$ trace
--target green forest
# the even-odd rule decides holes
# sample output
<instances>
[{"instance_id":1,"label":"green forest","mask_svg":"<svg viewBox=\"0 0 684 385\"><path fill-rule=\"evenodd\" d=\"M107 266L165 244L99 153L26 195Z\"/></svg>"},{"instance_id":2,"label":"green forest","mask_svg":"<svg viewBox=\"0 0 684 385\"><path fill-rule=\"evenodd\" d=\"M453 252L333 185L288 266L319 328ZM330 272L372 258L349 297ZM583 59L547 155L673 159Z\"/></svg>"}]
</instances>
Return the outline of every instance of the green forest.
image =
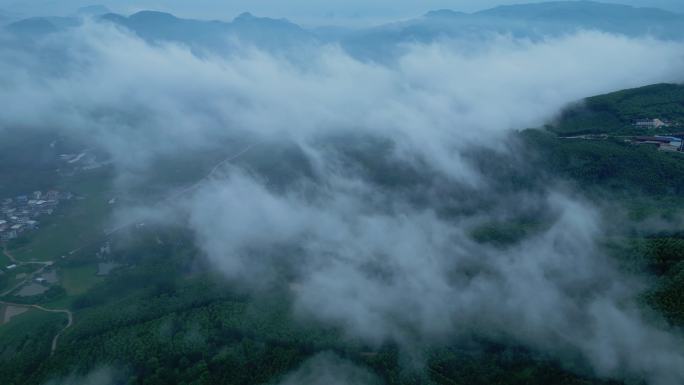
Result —
<instances>
[{"instance_id":1,"label":"green forest","mask_svg":"<svg viewBox=\"0 0 684 385\"><path fill-rule=\"evenodd\" d=\"M680 126L684 123L684 86L675 84L657 84L639 88L620 91L604 95L591 97L565 109L555 123L550 125L549 129L557 134L565 136L589 134L617 134L630 135L647 133L647 131L640 130L633 126L634 121L641 119L660 119L669 121ZM684 126L683 128L677 131L684 131Z\"/></svg>"}]
</instances>

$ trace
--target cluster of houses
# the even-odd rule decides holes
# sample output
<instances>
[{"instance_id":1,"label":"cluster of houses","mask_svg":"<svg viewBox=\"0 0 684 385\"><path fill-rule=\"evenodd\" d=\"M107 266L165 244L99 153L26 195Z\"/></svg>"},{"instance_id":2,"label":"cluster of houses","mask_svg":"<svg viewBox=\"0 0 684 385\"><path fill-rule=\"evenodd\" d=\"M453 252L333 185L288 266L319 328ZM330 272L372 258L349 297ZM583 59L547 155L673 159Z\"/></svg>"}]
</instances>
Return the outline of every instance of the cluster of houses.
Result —
<instances>
[{"instance_id":1,"label":"cluster of houses","mask_svg":"<svg viewBox=\"0 0 684 385\"><path fill-rule=\"evenodd\" d=\"M0 203L0 242L5 242L16 238L26 231L35 229L39 226L38 218L43 215L51 215L62 200L71 200L74 194L68 193L64 193L54 190L46 192L35 191L29 195L21 195L14 198L3 199Z\"/></svg>"},{"instance_id":2,"label":"cluster of houses","mask_svg":"<svg viewBox=\"0 0 684 385\"><path fill-rule=\"evenodd\" d=\"M662 151L680 152L684 151L684 133L674 133L672 134L666 134L650 136L639 136L631 138L632 143L640 145L651 145L656 147ZM647 129L658 129L678 126L678 123L659 118L649 119L639 119L634 121L633 125L638 128Z\"/></svg>"},{"instance_id":3,"label":"cluster of houses","mask_svg":"<svg viewBox=\"0 0 684 385\"><path fill-rule=\"evenodd\" d=\"M651 129L657 129L665 127L670 127L674 125L672 122L656 118L654 119L639 119L634 122L634 126L638 128Z\"/></svg>"},{"instance_id":4,"label":"cluster of houses","mask_svg":"<svg viewBox=\"0 0 684 385\"><path fill-rule=\"evenodd\" d=\"M673 151L680 152L684 151L684 133L677 134L662 135L650 136L640 136L633 138L632 142L636 144L645 145L651 145L656 146L659 150L664 151Z\"/></svg>"}]
</instances>

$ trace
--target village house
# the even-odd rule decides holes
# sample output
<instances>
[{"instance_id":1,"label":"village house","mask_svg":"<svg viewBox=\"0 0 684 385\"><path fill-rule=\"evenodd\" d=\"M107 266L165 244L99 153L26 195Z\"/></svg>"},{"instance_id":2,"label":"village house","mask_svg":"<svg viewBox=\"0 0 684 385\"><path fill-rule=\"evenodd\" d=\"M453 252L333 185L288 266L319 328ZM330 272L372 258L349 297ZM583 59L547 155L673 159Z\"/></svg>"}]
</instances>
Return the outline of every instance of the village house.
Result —
<instances>
[{"instance_id":1,"label":"village house","mask_svg":"<svg viewBox=\"0 0 684 385\"><path fill-rule=\"evenodd\" d=\"M635 121L634 125L637 127L641 128L656 129L664 127L669 127L670 123L657 118L655 119L640 119L636 121Z\"/></svg>"},{"instance_id":2,"label":"village house","mask_svg":"<svg viewBox=\"0 0 684 385\"><path fill-rule=\"evenodd\" d=\"M43 215L51 215L58 206L61 199L71 199L74 194L68 193L62 193L55 190L51 190L45 193L36 190L29 195L21 195L14 198L9 198L3 199L0 208L0 241L5 242L16 238L25 231L38 229L39 223L37 218Z\"/></svg>"},{"instance_id":3,"label":"village house","mask_svg":"<svg viewBox=\"0 0 684 385\"><path fill-rule=\"evenodd\" d=\"M640 136L633 139L633 143L641 145L651 145L656 146L659 150L664 151L684 151L684 142L681 138L673 136Z\"/></svg>"}]
</instances>

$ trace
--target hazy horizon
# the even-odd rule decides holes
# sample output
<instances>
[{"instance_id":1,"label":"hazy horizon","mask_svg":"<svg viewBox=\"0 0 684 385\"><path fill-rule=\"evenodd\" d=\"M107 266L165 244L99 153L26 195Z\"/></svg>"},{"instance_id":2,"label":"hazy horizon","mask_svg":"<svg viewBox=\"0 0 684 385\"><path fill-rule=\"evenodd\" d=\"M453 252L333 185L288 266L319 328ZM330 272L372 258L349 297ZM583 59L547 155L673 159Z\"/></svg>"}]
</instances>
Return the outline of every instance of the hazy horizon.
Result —
<instances>
[{"instance_id":1,"label":"hazy horizon","mask_svg":"<svg viewBox=\"0 0 684 385\"><path fill-rule=\"evenodd\" d=\"M19 1L15 0L0 0L0 12L5 12L18 17L45 16L65 16L75 14L79 8L92 5L102 5L117 13L130 14L142 10L153 10L169 12L181 17L207 19L230 20L242 13L247 12L266 17L286 18L298 23L323 24L368 24L417 16L434 9L448 9L465 12L474 12L503 5L553 2L534 0L450 0L400 1L378 0L370 2L356 0L336 3L332 2L321 3L310 0L296 0L285 2L266 0L255 2L244 0L233 1L228 4L218 0L200 0L190 3L178 0L152 0L138 1L128 0L114 1L66 0L62 1L46 0ZM680 13L684 12L684 2L672 0L605 0L600 2L661 9Z\"/></svg>"}]
</instances>

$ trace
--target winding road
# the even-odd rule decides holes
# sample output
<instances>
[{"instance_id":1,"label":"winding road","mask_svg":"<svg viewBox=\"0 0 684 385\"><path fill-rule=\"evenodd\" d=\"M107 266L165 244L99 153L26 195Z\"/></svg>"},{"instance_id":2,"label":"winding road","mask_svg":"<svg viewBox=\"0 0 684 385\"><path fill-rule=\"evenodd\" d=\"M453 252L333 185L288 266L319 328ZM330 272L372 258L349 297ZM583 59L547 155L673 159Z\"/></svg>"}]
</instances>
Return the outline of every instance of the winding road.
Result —
<instances>
[{"instance_id":1,"label":"winding road","mask_svg":"<svg viewBox=\"0 0 684 385\"><path fill-rule=\"evenodd\" d=\"M61 313L67 315L67 325L58 332L54 337L51 344L51 356L56 351L59 339L64 332L73 325L73 314L70 310L66 309L49 309L39 305L35 304L20 304L2 301L0 301L1 306L2 305L27 308L33 308L42 311L52 313Z\"/></svg>"},{"instance_id":2,"label":"winding road","mask_svg":"<svg viewBox=\"0 0 684 385\"><path fill-rule=\"evenodd\" d=\"M53 355L57 347L59 339L64 332L73 325L73 313L67 309L49 309L37 304L20 304L2 301L0 301L0 304L8 306L31 308L50 313L61 313L67 315L67 325L56 334L52 341L51 348L51 355ZM53 261L37 262L25 262L19 261L5 248L3 248L3 254L15 264L19 266L35 264L42 265L39 269L27 275L27 277L16 285L8 290L0 294L0 297L6 296L18 288L32 280L37 275L42 273L46 267L53 265Z\"/></svg>"}]
</instances>

